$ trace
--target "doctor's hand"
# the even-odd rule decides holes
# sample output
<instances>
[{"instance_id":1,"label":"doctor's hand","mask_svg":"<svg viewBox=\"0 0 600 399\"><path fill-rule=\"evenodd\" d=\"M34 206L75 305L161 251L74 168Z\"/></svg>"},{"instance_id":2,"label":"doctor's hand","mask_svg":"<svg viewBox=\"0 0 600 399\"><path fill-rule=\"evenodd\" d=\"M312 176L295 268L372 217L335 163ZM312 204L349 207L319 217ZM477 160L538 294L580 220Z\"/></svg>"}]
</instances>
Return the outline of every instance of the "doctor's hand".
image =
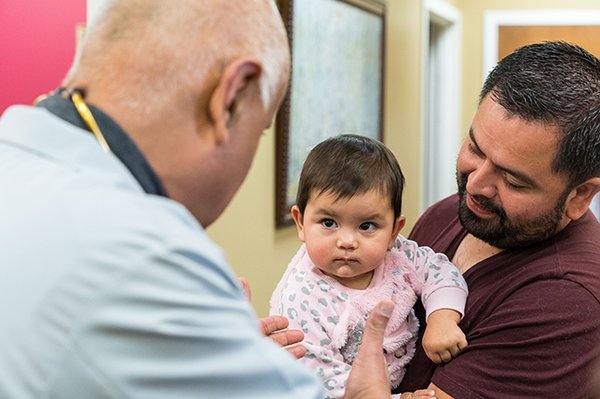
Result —
<instances>
[{"instance_id":1,"label":"doctor's hand","mask_svg":"<svg viewBox=\"0 0 600 399\"><path fill-rule=\"evenodd\" d=\"M390 398L390 394L391 390L387 366L383 352L383 341L385 329L394 308L394 303L389 300L384 300L379 303L371 313L367 320L361 345L357 356L353 363L351 371L346 386L345 399L373 399Z\"/></svg>"},{"instance_id":2,"label":"doctor's hand","mask_svg":"<svg viewBox=\"0 0 600 399\"><path fill-rule=\"evenodd\" d=\"M294 356L298 359L304 357L307 351L305 347L300 344L304 338L304 333L299 330L287 330L289 323L286 317L280 316L271 316L259 319L259 322L264 335L268 337L278 344L283 347Z\"/></svg>"},{"instance_id":3,"label":"doctor's hand","mask_svg":"<svg viewBox=\"0 0 600 399\"><path fill-rule=\"evenodd\" d=\"M305 347L300 344L304 338L304 333L299 330L287 330L289 322L284 316L270 316L259 319L260 328L263 334L285 349L298 359L304 357L307 351ZM251 290L247 279L240 277L238 279L246 297L250 302L251 298Z\"/></svg>"}]
</instances>

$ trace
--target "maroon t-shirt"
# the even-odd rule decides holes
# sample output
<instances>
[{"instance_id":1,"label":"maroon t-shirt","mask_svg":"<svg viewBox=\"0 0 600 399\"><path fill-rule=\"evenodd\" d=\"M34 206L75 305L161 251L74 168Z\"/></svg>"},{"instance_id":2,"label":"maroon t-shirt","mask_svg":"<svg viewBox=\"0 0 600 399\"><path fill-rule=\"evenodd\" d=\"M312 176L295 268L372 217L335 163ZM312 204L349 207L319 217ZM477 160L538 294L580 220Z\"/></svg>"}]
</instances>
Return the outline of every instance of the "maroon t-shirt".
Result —
<instances>
[{"instance_id":1,"label":"maroon t-shirt","mask_svg":"<svg viewBox=\"0 0 600 399\"><path fill-rule=\"evenodd\" d=\"M438 367L428 359L419 343L417 352L397 392L405 392L427 387L431 382L454 398L589 398L589 381L594 360L600 357L600 225L590 211L581 218L572 222L556 236L534 246L523 249L506 250L476 264L463 275L470 288L465 313L460 325L467 337L469 345L460 355L445 365ZM410 239L453 257L458 246L466 234L458 219L458 199L456 195L438 202L421 217L410 235Z\"/></svg>"}]
</instances>

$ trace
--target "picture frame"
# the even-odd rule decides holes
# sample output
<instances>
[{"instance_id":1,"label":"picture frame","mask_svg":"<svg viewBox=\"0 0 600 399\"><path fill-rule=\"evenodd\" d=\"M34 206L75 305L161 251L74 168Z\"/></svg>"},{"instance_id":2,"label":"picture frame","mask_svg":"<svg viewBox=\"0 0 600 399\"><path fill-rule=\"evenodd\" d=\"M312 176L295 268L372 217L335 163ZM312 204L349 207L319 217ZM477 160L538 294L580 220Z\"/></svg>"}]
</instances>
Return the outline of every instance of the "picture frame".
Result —
<instances>
[{"instance_id":1,"label":"picture frame","mask_svg":"<svg viewBox=\"0 0 600 399\"><path fill-rule=\"evenodd\" d=\"M383 132L385 4L378 0L279 0L279 6L289 38L292 60L290 82L285 98L276 119L276 227L283 227L293 224L290 213L291 206L295 203L298 181L303 163L311 148L326 138L345 133L354 133L383 140Z\"/></svg>"}]
</instances>

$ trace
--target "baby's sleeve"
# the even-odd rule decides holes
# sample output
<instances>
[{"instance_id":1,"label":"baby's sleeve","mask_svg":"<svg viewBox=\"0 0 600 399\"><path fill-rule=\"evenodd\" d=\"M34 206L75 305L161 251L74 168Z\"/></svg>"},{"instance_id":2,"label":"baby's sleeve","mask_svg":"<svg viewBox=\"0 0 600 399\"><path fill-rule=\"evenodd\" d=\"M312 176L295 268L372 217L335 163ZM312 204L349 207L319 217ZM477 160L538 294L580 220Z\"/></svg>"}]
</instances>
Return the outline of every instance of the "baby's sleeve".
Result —
<instances>
[{"instance_id":1,"label":"baby's sleeve","mask_svg":"<svg viewBox=\"0 0 600 399\"><path fill-rule=\"evenodd\" d=\"M449 260L446 255L433 251L430 247L420 246L415 242L398 235L394 250L398 250L402 257L407 279L415 291L420 297L426 311L426 318L433 312L440 309L453 309L463 315L468 291L467 285L459 270Z\"/></svg>"}]
</instances>

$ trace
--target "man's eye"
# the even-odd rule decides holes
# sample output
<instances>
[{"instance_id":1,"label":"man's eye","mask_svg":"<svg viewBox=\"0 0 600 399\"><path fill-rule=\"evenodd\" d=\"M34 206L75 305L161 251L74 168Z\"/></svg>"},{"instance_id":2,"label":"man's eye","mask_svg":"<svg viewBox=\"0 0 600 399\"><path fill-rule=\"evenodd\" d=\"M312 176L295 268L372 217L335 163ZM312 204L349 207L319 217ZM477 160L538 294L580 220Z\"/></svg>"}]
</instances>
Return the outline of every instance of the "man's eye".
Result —
<instances>
[{"instance_id":1,"label":"man's eye","mask_svg":"<svg viewBox=\"0 0 600 399\"><path fill-rule=\"evenodd\" d=\"M376 226L374 223L370 222L363 222L359 227L360 230L369 232L375 230Z\"/></svg>"},{"instance_id":2,"label":"man's eye","mask_svg":"<svg viewBox=\"0 0 600 399\"><path fill-rule=\"evenodd\" d=\"M512 181L506 180L506 183L508 187L514 190L523 190L527 187L516 183L514 183L510 182Z\"/></svg>"},{"instance_id":3,"label":"man's eye","mask_svg":"<svg viewBox=\"0 0 600 399\"><path fill-rule=\"evenodd\" d=\"M507 186L512 189L515 190L522 190L528 187L520 183L516 182L509 176L505 175L504 178L504 180Z\"/></svg>"},{"instance_id":4,"label":"man's eye","mask_svg":"<svg viewBox=\"0 0 600 399\"><path fill-rule=\"evenodd\" d=\"M323 219L321 222L322 225L327 228L332 228L336 227L336 222L332 219Z\"/></svg>"},{"instance_id":5,"label":"man's eye","mask_svg":"<svg viewBox=\"0 0 600 399\"><path fill-rule=\"evenodd\" d=\"M482 157L483 155L479 149L473 143L469 143L467 146L468 150L473 154L479 157Z\"/></svg>"}]
</instances>

